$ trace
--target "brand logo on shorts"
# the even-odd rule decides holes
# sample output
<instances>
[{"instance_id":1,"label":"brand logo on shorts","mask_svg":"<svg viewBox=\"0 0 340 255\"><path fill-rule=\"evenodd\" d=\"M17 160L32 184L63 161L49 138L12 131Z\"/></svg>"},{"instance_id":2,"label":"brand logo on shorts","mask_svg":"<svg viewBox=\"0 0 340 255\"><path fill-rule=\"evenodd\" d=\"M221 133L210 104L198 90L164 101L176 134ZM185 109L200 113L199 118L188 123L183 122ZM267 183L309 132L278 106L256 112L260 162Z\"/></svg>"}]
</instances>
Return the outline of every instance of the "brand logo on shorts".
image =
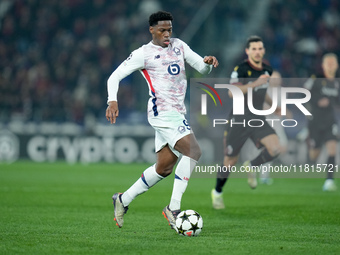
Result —
<instances>
[{"instance_id":1,"label":"brand logo on shorts","mask_svg":"<svg viewBox=\"0 0 340 255\"><path fill-rule=\"evenodd\" d=\"M227 153L228 155L232 154L233 150L233 149L231 145L228 145L227 148Z\"/></svg>"},{"instance_id":2,"label":"brand logo on shorts","mask_svg":"<svg viewBox=\"0 0 340 255\"><path fill-rule=\"evenodd\" d=\"M185 128L186 130L185 126L179 126L178 129L179 132L181 133L185 132Z\"/></svg>"}]
</instances>

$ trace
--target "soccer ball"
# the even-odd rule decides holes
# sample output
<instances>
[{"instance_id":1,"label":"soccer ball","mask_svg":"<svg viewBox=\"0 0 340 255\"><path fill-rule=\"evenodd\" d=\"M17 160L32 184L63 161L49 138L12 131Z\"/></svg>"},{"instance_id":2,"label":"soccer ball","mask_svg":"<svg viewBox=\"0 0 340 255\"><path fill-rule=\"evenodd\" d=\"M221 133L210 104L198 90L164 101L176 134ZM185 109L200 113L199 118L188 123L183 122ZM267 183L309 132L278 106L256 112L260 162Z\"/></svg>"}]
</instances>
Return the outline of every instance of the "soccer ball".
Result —
<instances>
[{"instance_id":1,"label":"soccer ball","mask_svg":"<svg viewBox=\"0 0 340 255\"><path fill-rule=\"evenodd\" d=\"M178 232L179 235L188 236L197 236L201 233L203 226L203 220L199 213L193 210L184 210L179 213L176 219L176 225Z\"/></svg>"}]
</instances>

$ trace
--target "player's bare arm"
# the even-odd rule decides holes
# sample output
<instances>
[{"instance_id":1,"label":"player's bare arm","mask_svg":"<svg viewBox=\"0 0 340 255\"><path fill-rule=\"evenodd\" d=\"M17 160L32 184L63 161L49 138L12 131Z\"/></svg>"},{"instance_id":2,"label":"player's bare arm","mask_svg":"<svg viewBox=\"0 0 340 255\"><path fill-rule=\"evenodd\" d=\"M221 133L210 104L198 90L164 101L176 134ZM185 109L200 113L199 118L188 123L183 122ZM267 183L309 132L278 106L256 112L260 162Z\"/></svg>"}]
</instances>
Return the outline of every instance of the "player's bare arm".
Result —
<instances>
[{"instance_id":1,"label":"player's bare arm","mask_svg":"<svg viewBox=\"0 0 340 255\"><path fill-rule=\"evenodd\" d=\"M257 80L251 83L250 84L251 87L254 88L262 85L269 82L269 80L270 76L266 74L262 74Z\"/></svg>"},{"instance_id":2,"label":"player's bare arm","mask_svg":"<svg viewBox=\"0 0 340 255\"><path fill-rule=\"evenodd\" d=\"M269 93L266 93L265 98L265 103L269 105L270 106L272 106L273 102L272 103L272 98L267 94ZM281 116L281 107L278 105L275 110L275 114Z\"/></svg>"},{"instance_id":3,"label":"player's bare arm","mask_svg":"<svg viewBox=\"0 0 340 255\"><path fill-rule=\"evenodd\" d=\"M328 106L330 102L328 98L326 97L321 98L318 102L318 106L322 108L324 108Z\"/></svg>"},{"instance_id":4,"label":"player's bare arm","mask_svg":"<svg viewBox=\"0 0 340 255\"><path fill-rule=\"evenodd\" d=\"M265 103L267 103L270 107L272 104L272 100L270 96L269 97L268 93L266 93L265 98Z\"/></svg>"},{"instance_id":5,"label":"player's bare arm","mask_svg":"<svg viewBox=\"0 0 340 255\"><path fill-rule=\"evenodd\" d=\"M219 63L216 57L212 56L205 56L203 60L204 62L205 63L211 65L212 65L216 68L219 64Z\"/></svg>"},{"instance_id":6,"label":"player's bare arm","mask_svg":"<svg viewBox=\"0 0 340 255\"><path fill-rule=\"evenodd\" d=\"M108 121L110 121L111 124L114 124L116 122L116 118L119 116L119 112L118 105L117 101L110 101L106 110L106 117Z\"/></svg>"}]
</instances>

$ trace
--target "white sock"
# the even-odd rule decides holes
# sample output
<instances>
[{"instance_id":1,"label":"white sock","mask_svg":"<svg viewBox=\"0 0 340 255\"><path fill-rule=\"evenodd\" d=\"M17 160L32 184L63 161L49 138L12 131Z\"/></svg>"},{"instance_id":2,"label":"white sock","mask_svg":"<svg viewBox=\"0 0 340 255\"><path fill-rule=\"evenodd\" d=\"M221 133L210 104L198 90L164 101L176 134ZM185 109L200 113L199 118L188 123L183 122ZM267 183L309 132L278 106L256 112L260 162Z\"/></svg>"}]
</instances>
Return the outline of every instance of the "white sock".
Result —
<instances>
[{"instance_id":1,"label":"white sock","mask_svg":"<svg viewBox=\"0 0 340 255\"><path fill-rule=\"evenodd\" d=\"M217 192L216 189L213 189L213 192L215 196L222 196L223 192Z\"/></svg>"},{"instance_id":2,"label":"white sock","mask_svg":"<svg viewBox=\"0 0 340 255\"><path fill-rule=\"evenodd\" d=\"M260 178L266 179L264 178L269 178L269 171L264 171L263 167L261 167ZM270 163L268 162L266 163L265 163L262 165L266 167L266 169L269 169Z\"/></svg>"},{"instance_id":3,"label":"white sock","mask_svg":"<svg viewBox=\"0 0 340 255\"><path fill-rule=\"evenodd\" d=\"M124 206L128 206L132 201L134 199L139 195L147 191L148 190L158 182L164 178L157 173L155 168L155 164L145 170L142 174L142 175L128 190L124 192L121 198Z\"/></svg>"},{"instance_id":4,"label":"white sock","mask_svg":"<svg viewBox=\"0 0 340 255\"><path fill-rule=\"evenodd\" d=\"M188 184L188 181L192 172L194 168L197 163L197 161L186 156L182 156L176 168L175 173L175 177L172 194L171 199L169 206L169 209L173 211L174 210L178 210L180 209L182 196L186 189Z\"/></svg>"}]
</instances>

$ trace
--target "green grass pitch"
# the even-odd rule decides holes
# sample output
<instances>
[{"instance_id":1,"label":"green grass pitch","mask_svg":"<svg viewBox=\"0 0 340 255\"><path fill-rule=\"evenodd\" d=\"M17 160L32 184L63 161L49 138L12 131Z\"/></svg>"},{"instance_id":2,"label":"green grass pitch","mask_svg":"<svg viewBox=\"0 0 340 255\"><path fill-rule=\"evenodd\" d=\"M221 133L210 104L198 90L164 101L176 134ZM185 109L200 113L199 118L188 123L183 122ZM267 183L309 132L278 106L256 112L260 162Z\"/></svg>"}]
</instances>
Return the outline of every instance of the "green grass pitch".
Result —
<instances>
[{"instance_id":1,"label":"green grass pitch","mask_svg":"<svg viewBox=\"0 0 340 255\"><path fill-rule=\"evenodd\" d=\"M182 201L182 209L194 209L202 215L204 222L204 229L199 237L181 237L171 230L162 214L162 210L169 202L172 190L173 174L133 201L125 218L124 227L120 229L115 225L113 218L112 193L125 191L141 174L148 165L142 164L121 165L117 164L69 165L65 163L35 163L23 161L8 165L0 163L0 254L189 254L340 254L340 192L326 193L321 190L324 179L275 179L272 186L261 185L255 190L251 190L244 179L230 179L226 186L223 194L227 209L218 211L212 209L211 204L210 193L215 183L214 179L192 178Z\"/></svg>"}]
</instances>

